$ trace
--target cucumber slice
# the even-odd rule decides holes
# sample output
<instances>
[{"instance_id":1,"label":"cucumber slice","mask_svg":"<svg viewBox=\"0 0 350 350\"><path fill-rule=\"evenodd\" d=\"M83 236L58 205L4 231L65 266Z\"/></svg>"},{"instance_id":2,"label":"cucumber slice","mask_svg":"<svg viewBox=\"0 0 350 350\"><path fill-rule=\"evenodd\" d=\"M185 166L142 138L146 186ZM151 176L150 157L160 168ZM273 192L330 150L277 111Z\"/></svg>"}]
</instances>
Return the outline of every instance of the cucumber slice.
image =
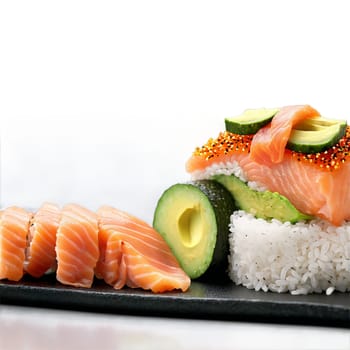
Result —
<instances>
[{"instance_id":1,"label":"cucumber slice","mask_svg":"<svg viewBox=\"0 0 350 350\"><path fill-rule=\"evenodd\" d=\"M259 218L267 220L276 219L282 222L288 222L295 223L299 221L308 220L312 218L312 217L298 211L290 202L287 198L275 192L265 191L257 191L252 189L244 182L233 175L217 175L213 177L213 179L223 185L232 195L238 208L250 213Z\"/></svg>"},{"instance_id":2,"label":"cucumber slice","mask_svg":"<svg viewBox=\"0 0 350 350\"><path fill-rule=\"evenodd\" d=\"M241 115L234 117L230 118L226 118L225 121L226 131L228 131L237 134L254 134L261 128L270 122L274 116L280 109L268 109L262 108L260 109L248 109L244 111Z\"/></svg>"},{"instance_id":3,"label":"cucumber slice","mask_svg":"<svg viewBox=\"0 0 350 350\"><path fill-rule=\"evenodd\" d=\"M208 180L201 180L184 184L176 184L167 189L160 198L157 204L154 216L153 226L163 237L176 257L184 271L193 279L214 274L222 274L226 272L228 251L228 240L230 217L235 209L234 202L232 196L223 186L216 182Z\"/></svg>"},{"instance_id":4,"label":"cucumber slice","mask_svg":"<svg viewBox=\"0 0 350 350\"><path fill-rule=\"evenodd\" d=\"M345 135L347 124L347 122L342 120L333 120L320 117L307 119L294 127L287 143L287 148L294 151L309 154L322 152L330 148L334 145Z\"/></svg>"}]
</instances>

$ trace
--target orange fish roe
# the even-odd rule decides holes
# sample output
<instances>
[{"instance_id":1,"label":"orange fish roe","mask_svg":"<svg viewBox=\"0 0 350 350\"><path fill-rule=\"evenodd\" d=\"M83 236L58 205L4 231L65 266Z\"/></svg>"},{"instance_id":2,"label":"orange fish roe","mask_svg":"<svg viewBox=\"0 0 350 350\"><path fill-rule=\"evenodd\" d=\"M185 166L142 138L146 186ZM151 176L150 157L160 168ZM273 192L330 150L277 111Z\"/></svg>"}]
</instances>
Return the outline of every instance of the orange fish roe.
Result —
<instances>
[{"instance_id":1,"label":"orange fish roe","mask_svg":"<svg viewBox=\"0 0 350 350\"><path fill-rule=\"evenodd\" d=\"M292 156L299 161L301 161L317 165L322 169L331 171L339 169L339 167L347 161L350 155L350 126L348 126L345 133L344 137L339 140L339 142L327 150L313 154L307 154L295 152L292 152Z\"/></svg>"},{"instance_id":2,"label":"orange fish roe","mask_svg":"<svg viewBox=\"0 0 350 350\"><path fill-rule=\"evenodd\" d=\"M245 153L249 153L252 140L255 135L242 135L231 133L226 131L220 133L216 139L210 138L206 144L201 147L197 147L193 153L194 156L198 156L208 160L215 157L232 154L238 152ZM312 154L307 154L286 150L286 152L290 152L293 158L295 158L300 161L319 166L323 170L327 170L331 171L336 170L344 163L347 161L350 156L350 126L348 126L344 137L335 145L325 151Z\"/></svg>"},{"instance_id":3,"label":"orange fish roe","mask_svg":"<svg viewBox=\"0 0 350 350\"><path fill-rule=\"evenodd\" d=\"M208 160L214 157L224 154L231 154L235 152L242 152L249 153L250 149L251 142L254 135L240 135L226 131L219 134L218 138L214 139L210 138L205 145L201 147L197 147L192 155L202 157Z\"/></svg>"}]
</instances>

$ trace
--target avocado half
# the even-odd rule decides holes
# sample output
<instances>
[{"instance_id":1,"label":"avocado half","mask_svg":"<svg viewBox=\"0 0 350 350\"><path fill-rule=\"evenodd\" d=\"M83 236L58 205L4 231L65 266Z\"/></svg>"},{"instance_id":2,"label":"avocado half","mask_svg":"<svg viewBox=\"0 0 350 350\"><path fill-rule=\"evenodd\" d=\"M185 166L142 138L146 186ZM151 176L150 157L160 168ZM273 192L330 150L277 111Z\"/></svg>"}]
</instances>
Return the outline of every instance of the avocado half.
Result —
<instances>
[{"instance_id":1,"label":"avocado half","mask_svg":"<svg viewBox=\"0 0 350 350\"><path fill-rule=\"evenodd\" d=\"M192 280L207 275L223 275L226 271L228 260L229 247L228 240L230 217L236 208L231 194L220 183L210 180L202 180L181 184L176 184L167 189L160 198L157 204L154 216L153 226L164 238L183 269Z\"/></svg>"}]
</instances>

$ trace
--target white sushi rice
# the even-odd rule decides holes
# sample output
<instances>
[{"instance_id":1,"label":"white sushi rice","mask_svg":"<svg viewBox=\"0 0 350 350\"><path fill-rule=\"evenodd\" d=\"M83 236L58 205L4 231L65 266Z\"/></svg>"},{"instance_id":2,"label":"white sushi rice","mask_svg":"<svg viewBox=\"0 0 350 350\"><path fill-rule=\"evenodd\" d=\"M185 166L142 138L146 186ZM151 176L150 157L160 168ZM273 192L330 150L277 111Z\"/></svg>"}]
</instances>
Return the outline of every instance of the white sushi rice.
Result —
<instances>
[{"instance_id":1,"label":"white sushi rice","mask_svg":"<svg viewBox=\"0 0 350 350\"><path fill-rule=\"evenodd\" d=\"M266 187L256 182L252 181L248 181L242 169L239 165L237 161L226 161L228 162L223 162L212 164L214 165L209 166L202 170L198 170L191 173L192 180L198 180L209 179L216 175L221 175L219 174L228 175L234 175L243 181L247 183L250 188L260 191L265 191Z\"/></svg>"},{"instance_id":2,"label":"white sushi rice","mask_svg":"<svg viewBox=\"0 0 350 350\"><path fill-rule=\"evenodd\" d=\"M296 224L284 223L274 220L270 222L257 218L243 211L237 211L232 214L231 218L229 242L230 246L229 265L229 276L236 284L245 286L250 289L278 292L289 292L293 294L325 293L330 296L335 290L343 292L350 290L350 222L340 227L333 226L319 219L306 223L300 222Z\"/></svg>"}]
</instances>

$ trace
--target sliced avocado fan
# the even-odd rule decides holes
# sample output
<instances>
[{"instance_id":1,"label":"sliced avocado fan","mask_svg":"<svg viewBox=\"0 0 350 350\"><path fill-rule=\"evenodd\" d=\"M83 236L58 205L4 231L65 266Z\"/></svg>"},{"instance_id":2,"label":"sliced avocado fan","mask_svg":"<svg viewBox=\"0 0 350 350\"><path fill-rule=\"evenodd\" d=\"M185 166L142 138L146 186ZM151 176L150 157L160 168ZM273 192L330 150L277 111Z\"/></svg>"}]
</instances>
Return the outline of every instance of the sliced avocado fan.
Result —
<instances>
[{"instance_id":1,"label":"sliced avocado fan","mask_svg":"<svg viewBox=\"0 0 350 350\"><path fill-rule=\"evenodd\" d=\"M313 217L302 213L296 209L286 197L278 193L267 191L257 191L252 189L244 182L235 176L233 175L215 175L212 179L220 183L230 192L234 199L236 206L240 209L252 214L257 217L267 220L276 219L282 222L287 222L295 223L299 221L308 220Z\"/></svg>"}]
</instances>

